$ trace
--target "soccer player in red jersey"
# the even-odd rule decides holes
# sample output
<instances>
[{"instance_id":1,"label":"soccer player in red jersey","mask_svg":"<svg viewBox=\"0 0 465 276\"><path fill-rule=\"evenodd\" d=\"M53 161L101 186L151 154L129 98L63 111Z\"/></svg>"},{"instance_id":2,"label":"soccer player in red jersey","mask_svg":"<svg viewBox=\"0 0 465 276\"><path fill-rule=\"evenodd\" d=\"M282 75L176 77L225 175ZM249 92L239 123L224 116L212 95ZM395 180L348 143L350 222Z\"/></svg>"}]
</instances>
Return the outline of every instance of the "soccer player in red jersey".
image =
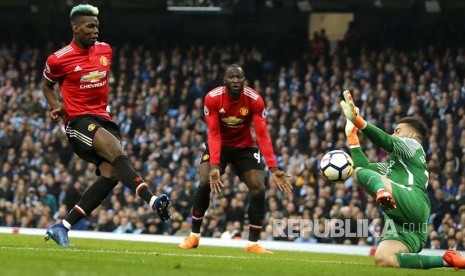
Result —
<instances>
[{"instance_id":1,"label":"soccer player in red jersey","mask_svg":"<svg viewBox=\"0 0 465 276\"><path fill-rule=\"evenodd\" d=\"M257 243L262 227L265 210L265 165L261 157L262 154L272 174L273 180L282 191L289 192L293 189L288 179L289 175L278 169L266 123L266 115L264 102L259 93L244 85L245 79L243 69L234 63L227 68L224 79L224 85L215 88L206 94L204 105L204 113L208 131L207 147L201 158L201 162L199 166L200 176L200 184L196 192L193 208L193 225L191 233L179 247L184 250L198 247L200 236L200 229L204 215L209 206L210 198L210 192L219 193L223 185L220 177L229 163L233 166L240 179L247 185L251 198L248 210L249 220L249 243L246 247L246 252L262 254L272 254ZM253 122L259 150L251 134L251 126Z\"/></svg>"},{"instance_id":2,"label":"soccer player in red jersey","mask_svg":"<svg viewBox=\"0 0 465 276\"><path fill-rule=\"evenodd\" d=\"M98 177L94 184L85 191L80 200L61 222L53 225L47 229L46 239L52 238L59 246L69 246L68 233L69 229L82 218L90 214L106 197L120 181L144 200L155 210L163 221L169 220L171 216L168 209L170 204L169 198L163 194L158 197L153 194L140 175L135 171L126 154L122 149L119 128L112 120L107 110L108 92L108 79L112 57L112 50L109 44L97 41L99 33L98 9L92 5L82 4L72 8L70 14L71 25L73 32L73 38L70 44L57 51L48 57L43 74L42 89L50 108L50 118L57 123L64 119L67 137L74 151L80 158L97 166L97 172ZM64 105L58 102L55 90L55 83L59 85Z\"/></svg>"}]
</instances>

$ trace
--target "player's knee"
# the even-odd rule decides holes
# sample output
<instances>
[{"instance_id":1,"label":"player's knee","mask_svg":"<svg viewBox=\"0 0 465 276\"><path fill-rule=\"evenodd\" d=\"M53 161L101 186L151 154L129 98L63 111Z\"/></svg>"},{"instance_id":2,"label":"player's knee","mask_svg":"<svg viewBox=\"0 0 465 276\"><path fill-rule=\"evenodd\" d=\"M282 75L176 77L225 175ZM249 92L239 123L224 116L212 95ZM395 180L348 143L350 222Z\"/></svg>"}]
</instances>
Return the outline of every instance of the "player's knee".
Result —
<instances>
[{"instance_id":1,"label":"player's knee","mask_svg":"<svg viewBox=\"0 0 465 276\"><path fill-rule=\"evenodd\" d=\"M398 267L397 261L397 257L394 255L389 255L382 253L375 253L374 257L375 265L379 267Z\"/></svg>"},{"instance_id":2,"label":"player's knee","mask_svg":"<svg viewBox=\"0 0 465 276\"><path fill-rule=\"evenodd\" d=\"M249 187L249 191L251 196L260 196L265 194L265 186L260 184L256 184L258 185L252 185Z\"/></svg>"},{"instance_id":3,"label":"player's knee","mask_svg":"<svg viewBox=\"0 0 465 276\"><path fill-rule=\"evenodd\" d=\"M112 166L114 167L116 163L122 160L124 162L129 161L129 159L127 155L123 152L119 154L116 152L110 152L112 153L103 154L99 154L102 156L108 160L109 160Z\"/></svg>"},{"instance_id":4,"label":"player's knee","mask_svg":"<svg viewBox=\"0 0 465 276\"><path fill-rule=\"evenodd\" d=\"M209 181L209 177L208 175L204 176L201 175L199 178L199 186L202 187L209 187L210 183Z\"/></svg>"},{"instance_id":5,"label":"player's knee","mask_svg":"<svg viewBox=\"0 0 465 276\"><path fill-rule=\"evenodd\" d=\"M353 175L356 181L358 181L358 179L357 175L358 171L362 169L362 167L358 167L354 169Z\"/></svg>"},{"instance_id":6,"label":"player's knee","mask_svg":"<svg viewBox=\"0 0 465 276\"><path fill-rule=\"evenodd\" d=\"M115 160L118 158L124 158L124 157L128 158L127 154L121 148L117 146L111 146L113 147L109 147L106 153L109 157L109 160Z\"/></svg>"},{"instance_id":7,"label":"player's knee","mask_svg":"<svg viewBox=\"0 0 465 276\"><path fill-rule=\"evenodd\" d=\"M111 180L112 181L118 182L119 180L117 176L113 173L110 173L102 171L101 172L99 176L104 177Z\"/></svg>"},{"instance_id":8,"label":"player's knee","mask_svg":"<svg viewBox=\"0 0 465 276\"><path fill-rule=\"evenodd\" d=\"M103 162L98 166L96 174L106 178L114 181L118 181L118 179L116 176L116 174L113 165L107 162Z\"/></svg>"},{"instance_id":9,"label":"player's knee","mask_svg":"<svg viewBox=\"0 0 465 276\"><path fill-rule=\"evenodd\" d=\"M384 260L383 256L379 254L375 254L374 257L374 261L376 266L381 267L385 266L384 265Z\"/></svg>"}]
</instances>

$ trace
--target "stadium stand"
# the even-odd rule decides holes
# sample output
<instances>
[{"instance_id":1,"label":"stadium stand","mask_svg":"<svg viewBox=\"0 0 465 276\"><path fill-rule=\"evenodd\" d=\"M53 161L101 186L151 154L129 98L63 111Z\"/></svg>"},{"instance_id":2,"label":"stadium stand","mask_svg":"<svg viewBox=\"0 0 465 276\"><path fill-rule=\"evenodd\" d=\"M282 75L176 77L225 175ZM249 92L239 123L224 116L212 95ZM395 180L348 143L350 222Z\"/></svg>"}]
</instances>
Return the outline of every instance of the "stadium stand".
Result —
<instances>
[{"instance_id":1,"label":"stadium stand","mask_svg":"<svg viewBox=\"0 0 465 276\"><path fill-rule=\"evenodd\" d=\"M119 184L113 192L90 217L81 221L74 229L124 233L140 233L185 236L189 228L193 194L198 181L196 167L206 131L202 116L202 94L222 82L221 73L229 63L239 63L250 77L247 83L263 95L268 109L270 130L280 167L296 176L294 193L288 197L273 187L267 190L267 214L262 239L301 242L376 245L378 239L374 237L344 239L327 237L276 238L272 232L273 221L281 218L316 219L342 218L352 220L364 218L370 221L381 218L381 211L350 178L345 184L329 185L319 174L318 161L326 151L346 148L343 126L344 120L338 104L343 88L352 86L354 98L366 120L377 124L387 131L392 131L396 120L405 115L422 117L431 129L431 135L426 146L431 175L428 189L432 205L429 241L425 247L447 249L453 245L464 251L465 236L465 51L463 47L427 44L408 49L396 46L400 42L387 35L383 45L366 40L355 32L338 43L336 51L330 52L323 33L302 52L283 62L282 55L273 60L275 52L259 44L241 43L226 46L222 43L194 43L160 49L141 43L114 43L114 58L111 81L110 111L123 133L125 150L137 158L132 161L154 191L169 194L173 205L173 220L168 224L163 224L143 202ZM86 164L73 155L61 126L52 123L46 114L47 107L39 87L45 57L63 41L56 39L40 46L12 40L2 42L0 49L0 226L14 227L45 228L64 216L77 201L80 194L95 181L95 166ZM245 228L247 201L246 188L229 168L223 178L225 186L223 194L214 196L204 222L204 236L244 239L247 232ZM372 161L385 160L387 154L369 143L364 145Z\"/></svg>"}]
</instances>

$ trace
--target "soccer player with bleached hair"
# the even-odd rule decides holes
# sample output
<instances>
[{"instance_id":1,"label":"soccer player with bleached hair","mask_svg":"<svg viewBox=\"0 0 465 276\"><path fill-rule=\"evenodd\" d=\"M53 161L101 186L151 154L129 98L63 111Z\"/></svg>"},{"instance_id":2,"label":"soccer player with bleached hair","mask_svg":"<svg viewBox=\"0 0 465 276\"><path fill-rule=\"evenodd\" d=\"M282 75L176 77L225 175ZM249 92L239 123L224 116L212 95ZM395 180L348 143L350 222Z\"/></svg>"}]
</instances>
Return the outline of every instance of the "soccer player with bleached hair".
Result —
<instances>
[{"instance_id":1,"label":"soccer player with bleached hair","mask_svg":"<svg viewBox=\"0 0 465 276\"><path fill-rule=\"evenodd\" d=\"M99 31L98 8L88 4L80 4L71 9L70 18L73 35L71 43L50 55L46 62L42 80L42 90L50 108L50 117L55 123L64 120L67 137L74 153L84 160L97 166L96 174L99 178L83 194L80 200L62 221L49 227L46 232L46 239L52 238L59 246L70 246L68 238L68 232L74 224L97 208L112 190L120 181L150 205L164 222L171 218L169 210L170 202L166 195L155 196L138 172L135 171L126 153L122 148L119 128L113 120L107 110L108 100L108 79L112 58L112 50L109 44L98 41ZM56 93L57 83L62 94L63 104L58 101Z\"/></svg>"},{"instance_id":2,"label":"soccer player with bleached hair","mask_svg":"<svg viewBox=\"0 0 465 276\"><path fill-rule=\"evenodd\" d=\"M355 169L353 174L360 186L372 196L384 212L386 227L386 232L375 252L374 258L376 266L425 269L449 266L457 268L465 268L465 259L456 250L447 250L443 256L431 256L418 254L425 245L428 235L428 221L431 209L427 191L429 176L425 153L422 144L428 133L427 127L418 119L413 117L405 117L399 120L393 134L390 135L363 119L353 101L350 91L346 90L343 94L345 99L340 102L343 113L347 117L345 131ZM357 133L360 129L369 140L390 153L388 163L370 163L361 148Z\"/></svg>"}]
</instances>

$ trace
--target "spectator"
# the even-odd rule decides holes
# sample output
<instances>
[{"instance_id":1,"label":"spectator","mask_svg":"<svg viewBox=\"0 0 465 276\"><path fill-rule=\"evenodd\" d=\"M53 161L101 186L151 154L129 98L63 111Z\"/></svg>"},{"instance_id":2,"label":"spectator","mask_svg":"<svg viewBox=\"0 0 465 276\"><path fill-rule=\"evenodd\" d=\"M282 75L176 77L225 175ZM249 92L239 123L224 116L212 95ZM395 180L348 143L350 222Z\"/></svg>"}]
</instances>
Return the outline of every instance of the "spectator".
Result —
<instances>
[{"instance_id":1,"label":"spectator","mask_svg":"<svg viewBox=\"0 0 465 276\"><path fill-rule=\"evenodd\" d=\"M348 206L353 198L355 183L350 179L344 188L327 184L318 172L319 157L327 150L347 147L340 137L343 131L336 100L343 87L353 87L362 112L366 119L389 130L397 116L404 116L409 112L423 117L431 129L431 136L425 148L430 175L428 192L431 199L433 214L430 223L431 231L443 231L443 218L450 212L458 233L463 226L460 214L465 201L464 153L465 141L464 90L464 50L447 45L430 53L426 47L409 50L385 47L394 41L382 40L382 48L365 42L366 48L354 47L363 40L354 22L347 33L345 42L341 42L330 53L309 59L308 54L293 52L294 59L282 62L260 45L237 44L233 47L226 47L219 44L181 46L168 50L146 44L134 45L115 44L112 71L109 81L109 102L111 114L121 128L128 116L130 123L127 132L122 133L124 149L135 153L143 166L142 177L156 190L164 174L170 174L173 180L168 186L180 203L173 207L188 221L198 181L197 165L200 161L201 145L207 129L202 121L203 101L190 99L189 92L197 77L202 77L207 90L221 83L227 64L252 54L260 64L261 70L244 58L240 59L255 77L249 84L258 89L267 107L269 128L278 165L286 167L293 163L295 135L298 141L297 146L303 159L304 169L297 172L299 186L292 198L298 217L329 219L343 206ZM60 208L50 219L58 223L77 202L82 192L95 182L95 167L82 162L72 153L63 128L53 123L46 114L46 102L40 90L40 66L50 50L33 49L14 43L5 42L0 52L0 146L0 224L4 224L8 213L14 216L8 220L18 227L25 216L25 225L37 227L45 209L41 204L26 208L25 201L28 188L47 184L48 191L56 197ZM225 185L220 205L226 217L234 205L238 212L228 218L220 217L217 232L224 232L229 222L236 219L238 224L245 223L245 205L235 195L237 189L233 175L228 172L223 175ZM266 212L262 235L268 240L273 239L271 228L274 219L283 218L284 204L291 202L279 191L269 186L266 196ZM100 206L108 216L127 205L124 189L119 184ZM136 216L143 218L147 228L144 233L159 234L168 231L157 219L150 220L150 210L144 210ZM380 210L358 191L364 217L370 221L380 218ZM381 162L386 154L371 144L366 144L370 162ZM177 140L183 149L181 158L173 149L168 157L158 155L163 149L174 148ZM88 226L101 231L113 231L116 226L96 227L98 219L90 218ZM166 143L161 141L166 130L176 139ZM21 69L21 56L28 56L28 69ZM326 199L326 213L317 204L321 196ZM45 156L47 163L57 158L62 164L53 163L47 168L43 166ZM177 110L177 117L165 116L169 110ZM367 243L377 245L377 239L368 236ZM335 243L334 239L318 238L319 242ZM30 220L27 209L32 207L35 219ZM141 201L136 198L130 205L139 206ZM179 100L172 100L172 93L179 93ZM455 185L446 185L448 178L454 179ZM377 224L372 228L381 231L382 225ZM46 151L51 144L56 153ZM451 177L444 177L443 172L452 172ZM152 141L144 146L140 139ZM348 194L338 201L340 192ZM50 41L49 45L57 45L60 41ZM290 129L298 129L298 134L290 133ZM100 211L95 216L99 218L104 217ZM324 191L326 186L331 186L330 191ZM237 231L242 233L242 224ZM210 204L216 204L217 197ZM194 66L198 63L208 65Z\"/></svg>"},{"instance_id":2,"label":"spectator","mask_svg":"<svg viewBox=\"0 0 465 276\"><path fill-rule=\"evenodd\" d=\"M48 190L46 185L40 185L37 190L38 190L40 201L43 205L49 207L50 211L50 213L48 214L50 217L54 215L57 211L58 210L58 206L56 198L52 194L48 193Z\"/></svg>"}]
</instances>

